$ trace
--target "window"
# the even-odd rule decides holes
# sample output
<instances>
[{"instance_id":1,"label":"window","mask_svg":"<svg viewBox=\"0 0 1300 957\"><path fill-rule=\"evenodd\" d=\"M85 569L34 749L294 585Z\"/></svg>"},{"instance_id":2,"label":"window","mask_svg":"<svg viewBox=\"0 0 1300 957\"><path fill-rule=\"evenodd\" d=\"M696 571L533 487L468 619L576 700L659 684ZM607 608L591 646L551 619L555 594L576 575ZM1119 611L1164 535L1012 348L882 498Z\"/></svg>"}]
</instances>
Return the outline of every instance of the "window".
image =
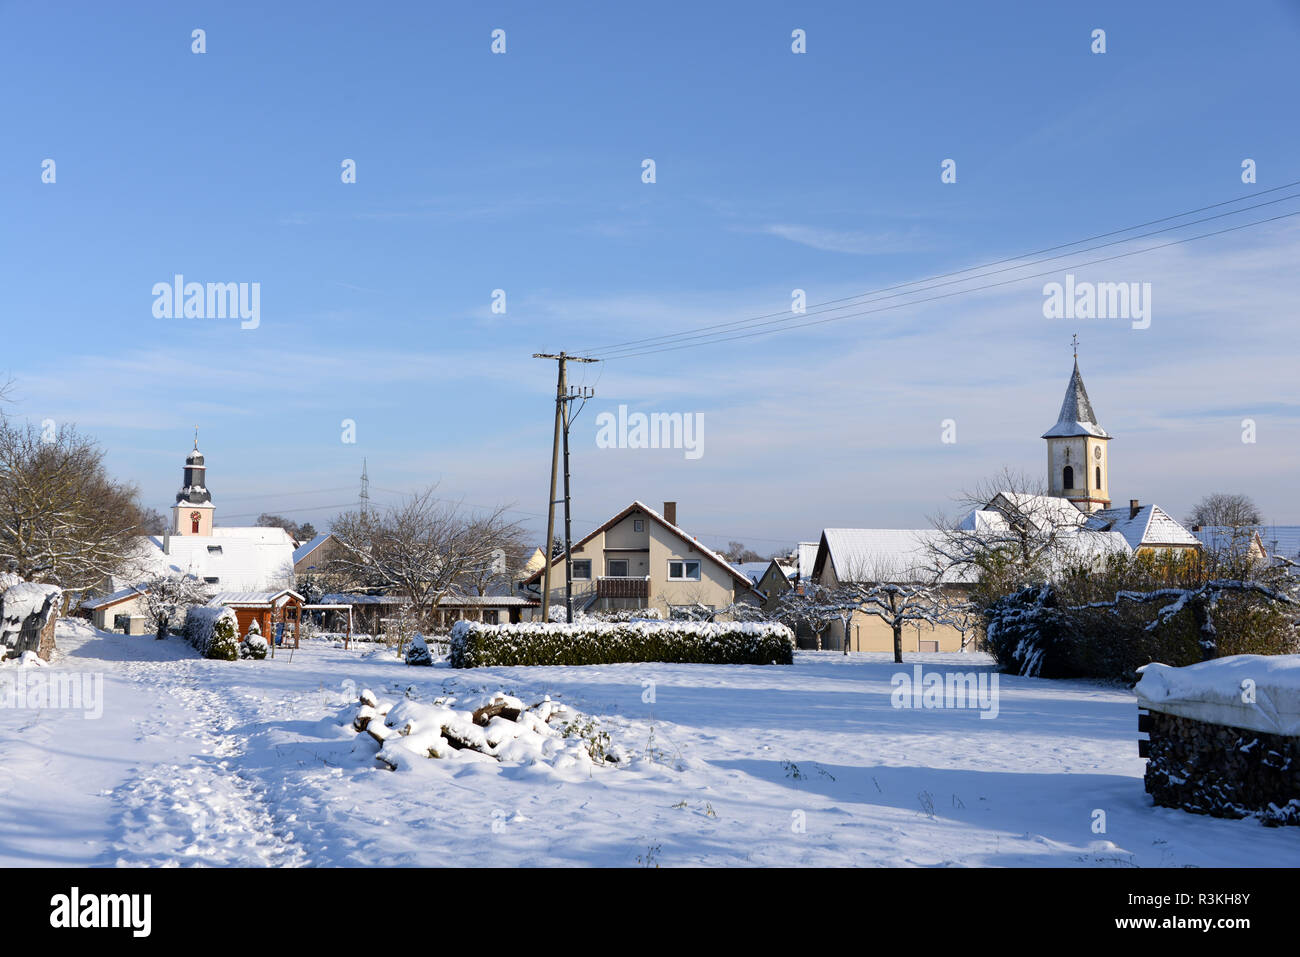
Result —
<instances>
[{"instance_id":1,"label":"window","mask_svg":"<svg viewBox=\"0 0 1300 957\"><path fill-rule=\"evenodd\" d=\"M625 559L620 560L608 560L607 565L607 573L609 577L628 577L629 571L629 562Z\"/></svg>"},{"instance_id":2,"label":"window","mask_svg":"<svg viewBox=\"0 0 1300 957\"><path fill-rule=\"evenodd\" d=\"M210 576L204 578L205 583L208 584L215 585L219 583L219 577Z\"/></svg>"},{"instance_id":3,"label":"window","mask_svg":"<svg viewBox=\"0 0 1300 957\"><path fill-rule=\"evenodd\" d=\"M1102 486L1102 478L1100 466L1096 466L1096 488L1100 490Z\"/></svg>"},{"instance_id":4,"label":"window","mask_svg":"<svg viewBox=\"0 0 1300 957\"><path fill-rule=\"evenodd\" d=\"M591 576L591 560L588 559L584 560L574 560L572 563L572 579L590 580Z\"/></svg>"},{"instance_id":5,"label":"window","mask_svg":"<svg viewBox=\"0 0 1300 957\"><path fill-rule=\"evenodd\" d=\"M701 576L699 560L671 560L669 564L669 571L668 576L669 580L686 580L699 581Z\"/></svg>"},{"instance_id":6,"label":"window","mask_svg":"<svg viewBox=\"0 0 1300 957\"><path fill-rule=\"evenodd\" d=\"M483 611L483 623L490 625L498 625L499 615L498 610L492 609Z\"/></svg>"},{"instance_id":7,"label":"window","mask_svg":"<svg viewBox=\"0 0 1300 957\"><path fill-rule=\"evenodd\" d=\"M1064 489L1074 489L1074 474L1072 466L1065 466L1063 472L1063 480L1062 484Z\"/></svg>"},{"instance_id":8,"label":"window","mask_svg":"<svg viewBox=\"0 0 1300 957\"><path fill-rule=\"evenodd\" d=\"M634 519L633 526L635 532L639 533L644 531L644 520L640 519Z\"/></svg>"},{"instance_id":9,"label":"window","mask_svg":"<svg viewBox=\"0 0 1300 957\"><path fill-rule=\"evenodd\" d=\"M209 554L214 554L218 555L222 554L222 546L218 545L210 545L206 547Z\"/></svg>"}]
</instances>

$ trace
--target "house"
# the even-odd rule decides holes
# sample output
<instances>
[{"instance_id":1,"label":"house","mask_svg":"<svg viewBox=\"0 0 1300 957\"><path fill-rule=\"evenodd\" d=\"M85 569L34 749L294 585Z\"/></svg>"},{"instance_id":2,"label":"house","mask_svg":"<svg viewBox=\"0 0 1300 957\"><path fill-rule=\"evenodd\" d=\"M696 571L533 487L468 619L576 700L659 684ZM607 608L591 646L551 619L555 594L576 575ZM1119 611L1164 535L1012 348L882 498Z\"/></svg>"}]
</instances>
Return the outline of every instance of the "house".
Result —
<instances>
[{"instance_id":1,"label":"house","mask_svg":"<svg viewBox=\"0 0 1300 957\"><path fill-rule=\"evenodd\" d=\"M703 607L717 612L741 601L756 605L762 601L749 577L734 568L727 560L676 524L676 502L666 502L661 513L636 500L572 546L572 577L574 609L588 612L627 609L655 608L665 617L684 614L687 609ZM550 603L563 608L565 601L565 572L563 555L551 560ZM535 598L541 598L545 565L520 582L521 590Z\"/></svg>"},{"instance_id":2,"label":"house","mask_svg":"<svg viewBox=\"0 0 1300 957\"><path fill-rule=\"evenodd\" d=\"M811 581L832 590L845 581L869 585L880 583L926 585L933 580L931 546L938 542L943 533L936 530L827 528L822 532ZM903 652L963 652L963 633L951 625L916 621L903 625ZM854 612L848 623L848 651L891 652L895 646L891 623L877 615L861 611ZM965 570L948 570L933 587L935 597L960 600L969 589L969 572ZM846 637L844 621L833 621L822 637L823 647L843 650Z\"/></svg>"},{"instance_id":3,"label":"house","mask_svg":"<svg viewBox=\"0 0 1300 957\"><path fill-rule=\"evenodd\" d=\"M195 439L194 449L186 456L182 489L177 494L169 526L162 535L137 536L124 573L104 580L100 595L83 602L80 609L98 628L133 634L151 633L142 596L147 579L159 575L192 576L214 594L240 592L276 593L295 586L294 542L282 528L215 526L215 506L206 484L206 464Z\"/></svg>"},{"instance_id":4,"label":"house","mask_svg":"<svg viewBox=\"0 0 1300 957\"><path fill-rule=\"evenodd\" d=\"M329 562L334 557L341 546L331 533L322 533L294 549L292 556L294 574L298 577L324 573Z\"/></svg>"}]
</instances>

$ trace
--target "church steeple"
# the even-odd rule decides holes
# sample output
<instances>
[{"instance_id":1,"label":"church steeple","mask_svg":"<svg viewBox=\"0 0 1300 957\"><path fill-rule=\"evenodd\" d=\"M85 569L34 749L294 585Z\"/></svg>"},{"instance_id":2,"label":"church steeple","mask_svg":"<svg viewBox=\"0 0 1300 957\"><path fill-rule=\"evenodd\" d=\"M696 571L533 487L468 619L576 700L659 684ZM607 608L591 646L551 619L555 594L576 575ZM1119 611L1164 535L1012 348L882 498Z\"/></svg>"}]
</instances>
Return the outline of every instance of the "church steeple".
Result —
<instances>
[{"instance_id":1,"label":"church steeple","mask_svg":"<svg viewBox=\"0 0 1300 957\"><path fill-rule=\"evenodd\" d=\"M1057 420L1042 436L1048 443L1048 486L1050 494L1067 498L1083 511L1090 512L1110 506L1107 444L1111 437L1098 423L1079 370L1076 335L1073 340L1074 352L1074 365Z\"/></svg>"},{"instance_id":2,"label":"church steeple","mask_svg":"<svg viewBox=\"0 0 1300 957\"><path fill-rule=\"evenodd\" d=\"M183 486L177 494L173 508L173 533L177 535L212 535L214 507L211 501L211 496L206 486L206 467L204 457L198 447L196 426L193 450L186 457L183 475Z\"/></svg>"}]
</instances>

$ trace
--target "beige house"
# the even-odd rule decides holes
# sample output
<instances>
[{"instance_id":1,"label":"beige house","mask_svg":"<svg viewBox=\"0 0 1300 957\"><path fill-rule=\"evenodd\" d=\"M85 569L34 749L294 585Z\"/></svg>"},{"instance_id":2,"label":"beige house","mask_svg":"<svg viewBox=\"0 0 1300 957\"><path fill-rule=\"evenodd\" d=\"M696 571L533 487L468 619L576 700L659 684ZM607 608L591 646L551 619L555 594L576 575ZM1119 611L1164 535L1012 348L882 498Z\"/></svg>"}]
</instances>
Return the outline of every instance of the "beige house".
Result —
<instances>
[{"instance_id":1,"label":"beige house","mask_svg":"<svg viewBox=\"0 0 1300 957\"><path fill-rule=\"evenodd\" d=\"M813 570L813 581L829 589L847 582L869 584L880 582L922 584L931 581L929 547L939 532L920 529L861 529L839 528L823 530ZM961 630L951 625L919 621L904 623L902 652L959 652L963 650ZM864 611L854 613L849 623L848 651L893 652L893 633L890 621ZM959 602L968 586L950 574L934 587L934 595ZM844 649L845 633L843 622L835 621L823 635L823 648ZM968 649L972 636L967 633Z\"/></svg>"},{"instance_id":2,"label":"beige house","mask_svg":"<svg viewBox=\"0 0 1300 957\"><path fill-rule=\"evenodd\" d=\"M723 556L703 545L676 524L676 502L666 502L662 515L638 500L572 546L574 611L594 612L655 607L665 618L699 605L717 612L741 601L757 605L762 601L749 578L732 567ZM551 605L563 608L565 598L565 572L563 556L551 560ZM544 565L520 583L525 593L540 597L543 586Z\"/></svg>"}]
</instances>

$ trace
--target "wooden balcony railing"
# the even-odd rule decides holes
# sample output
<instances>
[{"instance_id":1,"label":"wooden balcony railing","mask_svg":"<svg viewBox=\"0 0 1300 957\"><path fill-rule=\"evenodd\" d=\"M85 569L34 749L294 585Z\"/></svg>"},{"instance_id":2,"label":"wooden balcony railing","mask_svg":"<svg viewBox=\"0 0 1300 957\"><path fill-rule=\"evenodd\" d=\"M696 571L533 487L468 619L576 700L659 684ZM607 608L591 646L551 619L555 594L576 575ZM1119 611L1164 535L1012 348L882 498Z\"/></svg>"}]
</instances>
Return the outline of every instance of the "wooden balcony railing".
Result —
<instances>
[{"instance_id":1,"label":"wooden balcony railing","mask_svg":"<svg viewBox=\"0 0 1300 957\"><path fill-rule=\"evenodd\" d=\"M598 577L596 593L598 598L637 599L644 601L648 600L649 594L649 577Z\"/></svg>"}]
</instances>

